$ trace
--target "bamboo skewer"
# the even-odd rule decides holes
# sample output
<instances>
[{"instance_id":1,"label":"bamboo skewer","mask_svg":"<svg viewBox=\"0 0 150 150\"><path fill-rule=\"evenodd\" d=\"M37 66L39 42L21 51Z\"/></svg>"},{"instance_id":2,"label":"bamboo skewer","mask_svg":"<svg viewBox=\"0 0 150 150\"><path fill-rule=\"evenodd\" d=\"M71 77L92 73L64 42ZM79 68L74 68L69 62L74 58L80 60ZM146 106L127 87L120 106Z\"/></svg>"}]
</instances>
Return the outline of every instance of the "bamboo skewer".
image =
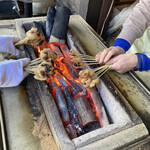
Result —
<instances>
[{"instance_id":1,"label":"bamboo skewer","mask_svg":"<svg viewBox=\"0 0 150 150\"><path fill-rule=\"evenodd\" d=\"M39 60L38 61L30 62L29 64L30 66L34 65L39 64L43 61Z\"/></svg>"},{"instance_id":2,"label":"bamboo skewer","mask_svg":"<svg viewBox=\"0 0 150 150\"><path fill-rule=\"evenodd\" d=\"M100 75L97 77L99 78L108 71L110 67L106 68L103 72L100 72Z\"/></svg>"},{"instance_id":3,"label":"bamboo skewer","mask_svg":"<svg viewBox=\"0 0 150 150\"><path fill-rule=\"evenodd\" d=\"M84 54L78 54L79 56L86 57L90 57L94 58L96 57Z\"/></svg>"},{"instance_id":4,"label":"bamboo skewer","mask_svg":"<svg viewBox=\"0 0 150 150\"><path fill-rule=\"evenodd\" d=\"M95 62L90 62L92 63L88 63L88 66L93 65L97 65L101 63Z\"/></svg>"},{"instance_id":5,"label":"bamboo skewer","mask_svg":"<svg viewBox=\"0 0 150 150\"><path fill-rule=\"evenodd\" d=\"M86 58L82 57L83 60L92 60L96 61L96 59L92 58Z\"/></svg>"},{"instance_id":6,"label":"bamboo skewer","mask_svg":"<svg viewBox=\"0 0 150 150\"><path fill-rule=\"evenodd\" d=\"M40 60L40 56L39 58L34 59L30 62L34 62Z\"/></svg>"},{"instance_id":7,"label":"bamboo skewer","mask_svg":"<svg viewBox=\"0 0 150 150\"><path fill-rule=\"evenodd\" d=\"M85 63L92 62L96 62L98 61L90 60L85 60L81 62L87 62Z\"/></svg>"},{"instance_id":8,"label":"bamboo skewer","mask_svg":"<svg viewBox=\"0 0 150 150\"><path fill-rule=\"evenodd\" d=\"M95 71L93 72L99 71L103 69L107 69L106 68L110 66L108 65L104 65L99 67L98 67L92 70Z\"/></svg>"}]
</instances>

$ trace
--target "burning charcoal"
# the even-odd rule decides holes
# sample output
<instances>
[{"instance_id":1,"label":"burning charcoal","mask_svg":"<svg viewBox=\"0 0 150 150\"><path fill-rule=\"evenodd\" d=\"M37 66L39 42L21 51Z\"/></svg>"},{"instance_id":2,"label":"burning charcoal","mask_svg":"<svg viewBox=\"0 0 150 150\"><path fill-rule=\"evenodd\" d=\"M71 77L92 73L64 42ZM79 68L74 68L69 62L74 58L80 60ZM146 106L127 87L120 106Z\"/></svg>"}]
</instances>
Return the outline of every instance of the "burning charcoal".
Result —
<instances>
[{"instance_id":1,"label":"burning charcoal","mask_svg":"<svg viewBox=\"0 0 150 150\"><path fill-rule=\"evenodd\" d=\"M71 123L75 126L75 130L76 129L79 136L83 134L84 134L83 126L81 122L81 120L76 107L73 101L73 99L68 89L66 88L63 89L67 104L70 117Z\"/></svg>"},{"instance_id":2,"label":"burning charcoal","mask_svg":"<svg viewBox=\"0 0 150 150\"><path fill-rule=\"evenodd\" d=\"M87 95L87 92L85 88L79 83L75 82L75 81L70 79L67 75L64 75L66 79L70 84L72 87L71 89L73 93L72 94L74 95L78 93L81 93L81 95Z\"/></svg>"},{"instance_id":3,"label":"burning charcoal","mask_svg":"<svg viewBox=\"0 0 150 150\"><path fill-rule=\"evenodd\" d=\"M69 86L60 74L56 73L58 74L55 74L55 76L63 88L69 88Z\"/></svg>"},{"instance_id":4,"label":"burning charcoal","mask_svg":"<svg viewBox=\"0 0 150 150\"><path fill-rule=\"evenodd\" d=\"M65 98L61 90L61 87L59 86L58 85L55 89L55 96L57 105L61 116L61 118L65 126L70 122L70 119L67 106Z\"/></svg>"},{"instance_id":5,"label":"burning charcoal","mask_svg":"<svg viewBox=\"0 0 150 150\"><path fill-rule=\"evenodd\" d=\"M51 50L51 51L56 53L58 57L64 57L61 51L58 46L57 46L53 44L49 44L49 46Z\"/></svg>"},{"instance_id":6,"label":"burning charcoal","mask_svg":"<svg viewBox=\"0 0 150 150\"><path fill-rule=\"evenodd\" d=\"M91 123L97 122L97 118L95 117L89 102L85 96L82 96L75 98L74 101L75 104L80 116L82 123L83 127L87 126L89 124L93 124Z\"/></svg>"},{"instance_id":7,"label":"burning charcoal","mask_svg":"<svg viewBox=\"0 0 150 150\"><path fill-rule=\"evenodd\" d=\"M69 72L74 79L78 78L79 77L78 72L73 66L72 63L69 58L65 58L64 57L63 62L66 66Z\"/></svg>"},{"instance_id":8,"label":"burning charcoal","mask_svg":"<svg viewBox=\"0 0 150 150\"><path fill-rule=\"evenodd\" d=\"M73 95L75 95L79 92L77 88L76 90L74 87L69 86L63 78L62 75L61 75L57 73L56 75L55 73L55 76L58 80L62 87L64 88L67 87L65 88L70 88L71 91Z\"/></svg>"},{"instance_id":9,"label":"burning charcoal","mask_svg":"<svg viewBox=\"0 0 150 150\"><path fill-rule=\"evenodd\" d=\"M61 76L63 75L57 74L55 74L55 76L58 80L62 87L63 85L63 89L65 86L66 88L70 88L71 91L73 95L76 95L77 93L81 93L81 95L87 95L86 89L83 87L82 86L82 85L78 83L73 80L69 79L70 78L66 75L65 75ZM65 79L70 83L70 87L63 78L63 76L65 77Z\"/></svg>"},{"instance_id":10,"label":"burning charcoal","mask_svg":"<svg viewBox=\"0 0 150 150\"><path fill-rule=\"evenodd\" d=\"M57 85L55 82L53 77L51 76L49 77L50 81L49 79L49 84L51 91L55 91L54 90ZM55 97L55 94L52 92L50 93L54 94L53 97Z\"/></svg>"},{"instance_id":11,"label":"burning charcoal","mask_svg":"<svg viewBox=\"0 0 150 150\"><path fill-rule=\"evenodd\" d=\"M46 25L46 36L47 40L49 40L53 26L55 14L56 14L56 11L54 7L49 7L47 12Z\"/></svg>"},{"instance_id":12,"label":"burning charcoal","mask_svg":"<svg viewBox=\"0 0 150 150\"><path fill-rule=\"evenodd\" d=\"M95 117L97 117L101 127L106 127L104 126L109 125L109 120L107 116L107 114L105 110L104 106L98 92L97 92L96 88L91 88L90 91L91 98L92 100L92 104L95 106L92 106L96 108L95 109L97 116Z\"/></svg>"},{"instance_id":13,"label":"burning charcoal","mask_svg":"<svg viewBox=\"0 0 150 150\"><path fill-rule=\"evenodd\" d=\"M67 44L62 44L64 45L60 45L60 48L65 58L66 57L70 58L70 51L66 45Z\"/></svg>"},{"instance_id":14,"label":"burning charcoal","mask_svg":"<svg viewBox=\"0 0 150 150\"><path fill-rule=\"evenodd\" d=\"M72 139L73 139L77 137L76 129L75 128L73 124L68 124L66 127L66 129L67 133L71 140Z\"/></svg>"}]
</instances>

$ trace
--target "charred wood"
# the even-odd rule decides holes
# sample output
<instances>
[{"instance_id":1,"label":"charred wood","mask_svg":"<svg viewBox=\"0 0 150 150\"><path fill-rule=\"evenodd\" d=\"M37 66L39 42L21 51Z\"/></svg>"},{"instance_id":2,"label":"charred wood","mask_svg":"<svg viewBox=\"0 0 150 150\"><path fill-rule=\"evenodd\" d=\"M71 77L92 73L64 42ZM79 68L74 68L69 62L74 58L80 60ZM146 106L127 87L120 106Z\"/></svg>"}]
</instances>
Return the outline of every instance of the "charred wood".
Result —
<instances>
[{"instance_id":1,"label":"charred wood","mask_svg":"<svg viewBox=\"0 0 150 150\"><path fill-rule=\"evenodd\" d=\"M97 120L93 112L89 102L85 96L81 96L76 98L75 97L74 102L79 113L79 115L81 119L83 127L88 126L86 125L93 124L95 122L97 122Z\"/></svg>"},{"instance_id":2,"label":"charred wood","mask_svg":"<svg viewBox=\"0 0 150 150\"><path fill-rule=\"evenodd\" d=\"M54 75L57 79L60 84L63 88L69 88L69 86L60 74L58 74L58 73Z\"/></svg>"},{"instance_id":3,"label":"charred wood","mask_svg":"<svg viewBox=\"0 0 150 150\"><path fill-rule=\"evenodd\" d=\"M73 96L79 93L81 94L79 95L86 95L87 93L86 89L83 87L82 86L82 85L78 83L73 80L69 79L70 78L66 75L63 75L68 82L69 82L70 86L69 86L63 78L62 75L58 74L55 74L55 76L58 80L62 87L63 85L63 88L69 88L71 91L73 95Z\"/></svg>"},{"instance_id":4,"label":"charred wood","mask_svg":"<svg viewBox=\"0 0 150 150\"><path fill-rule=\"evenodd\" d=\"M72 77L75 79L79 77L79 71L78 73L77 69L74 68L72 63L70 59L71 58L65 58L64 57L63 62L67 68Z\"/></svg>"},{"instance_id":5,"label":"charred wood","mask_svg":"<svg viewBox=\"0 0 150 150\"><path fill-rule=\"evenodd\" d=\"M86 90L81 84L74 81L75 80L70 79L68 75L65 74L64 76L67 81L69 82L72 87L72 89L76 92L72 94L74 95L78 93L80 93L81 96L87 95L87 91Z\"/></svg>"},{"instance_id":6,"label":"charred wood","mask_svg":"<svg viewBox=\"0 0 150 150\"><path fill-rule=\"evenodd\" d=\"M63 94L60 86L57 86L55 89L56 104L57 104L60 114L62 120L65 126L70 122L70 119L67 106L65 98Z\"/></svg>"},{"instance_id":7,"label":"charred wood","mask_svg":"<svg viewBox=\"0 0 150 150\"><path fill-rule=\"evenodd\" d=\"M97 117L101 127L103 127L107 125L109 125L109 120L107 116L107 114L105 110L104 106L98 92L97 91L95 87L94 88L90 88L90 93L92 102L95 108L96 113L96 117Z\"/></svg>"},{"instance_id":8,"label":"charred wood","mask_svg":"<svg viewBox=\"0 0 150 150\"><path fill-rule=\"evenodd\" d=\"M60 48L65 58L66 57L70 58L70 51L67 46L66 44L62 44L64 45L60 45Z\"/></svg>"},{"instance_id":9,"label":"charred wood","mask_svg":"<svg viewBox=\"0 0 150 150\"><path fill-rule=\"evenodd\" d=\"M49 44L49 49L50 47L51 51L56 53L58 55L56 56L63 57L63 55L61 51L58 46L53 44Z\"/></svg>"},{"instance_id":10,"label":"charred wood","mask_svg":"<svg viewBox=\"0 0 150 150\"><path fill-rule=\"evenodd\" d=\"M69 137L71 138L69 139L73 139L77 137L77 133L75 128L73 124L69 123L71 124L68 124L65 128Z\"/></svg>"},{"instance_id":11,"label":"charred wood","mask_svg":"<svg viewBox=\"0 0 150 150\"><path fill-rule=\"evenodd\" d=\"M71 122L75 127L75 128L77 131L78 136L82 135L84 133L83 126L81 123L81 120L79 114L75 105L72 97L68 89L66 88L63 89L67 104L70 117Z\"/></svg>"}]
</instances>

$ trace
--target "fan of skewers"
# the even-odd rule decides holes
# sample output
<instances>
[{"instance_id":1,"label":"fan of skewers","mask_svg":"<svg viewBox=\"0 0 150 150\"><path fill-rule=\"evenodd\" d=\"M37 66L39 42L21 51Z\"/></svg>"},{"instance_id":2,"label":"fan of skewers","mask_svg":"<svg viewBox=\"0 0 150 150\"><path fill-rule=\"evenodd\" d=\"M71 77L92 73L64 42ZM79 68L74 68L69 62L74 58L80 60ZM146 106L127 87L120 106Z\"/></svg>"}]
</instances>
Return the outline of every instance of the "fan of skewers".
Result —
<instances>
[{"instance_id":1,"label":"fan of skewers","mask_svg":"<svg viewBox=\"0 0 150 150\"><path fill-rule=\"evenodd\" d=\"M55 70L54 71L53 61L57 58L57 54L53 52L51 52L49 48L47 48L43 49L40 53L40 57L33 60L24 68L25 71L29 73L34 74L34 78L38 80L43 81L47 80L47 79L50 75L54 74Z\"/></svg>"},{"instance_id":2,"label":"fan of skewers","mask_svg":"<svg viewBox=\"0 0 150 150\"><path fill-rule=\"evenodd\" d=\"M91 88L95 86L99 81L99 78L105 73L109 70L110 66L111 65L105 65L107 64L100 66L99 66L93 69L84 69L83 68L87 68L86 65L90 66L91 65L100 65L99 62L97 62L94 56L87 55L85 54L81 54L76 51L72 49L70 50L71 60L74 64L74 67L77 68L81 68L83 69L79 73L79 78L81 82L85 88L89 87Z\"/></svg>"}]
</instances>

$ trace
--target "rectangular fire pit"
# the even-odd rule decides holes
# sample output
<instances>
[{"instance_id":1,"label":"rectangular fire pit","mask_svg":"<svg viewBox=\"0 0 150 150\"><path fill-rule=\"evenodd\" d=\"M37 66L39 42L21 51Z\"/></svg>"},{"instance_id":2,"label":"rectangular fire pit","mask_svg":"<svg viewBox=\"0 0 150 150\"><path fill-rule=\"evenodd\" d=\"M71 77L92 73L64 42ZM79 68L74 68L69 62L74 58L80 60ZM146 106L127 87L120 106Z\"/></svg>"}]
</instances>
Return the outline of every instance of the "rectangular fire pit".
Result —
<instances>
[{"instance_id":1,"label":"rectangular fire pit","mask_svg":"<svg viewBox=\"0 0 150 150\"><path fill-rule=\"evenodd\" d=\"M106 76L103 76L100 81L96 88L99 95L105 108L110 120L110 124L97 129L91 131L71 140L67 134L62 122L60 115L54 100L50 92L49 87L45 82L33 80L33 86L36 90L39 97L47 118L48 123L52 132L56 143L59 149L64 150L76 150L74 149L83 150L101 149L105 150L116 149L121 149L127 146L147 137L148 132L145 126L140 118L129 104L125 98L117 88L112 87L110 83L110 79ZM76 16L72 15L70 18L68 34L68 47L75 49L81 52L88 52L79 42L76 37L76 33L72 33L72 29L79 29L73 21L81 21L79 22L85 26L82 27L86 30L88 29L89 32L85 32L83 36L90 36L91 40L93 35L92 32L90 34L90 29L82 19L80 16ZM31 23L34 21L45 21L47 17L37 17L39 18L21 19L16 19L16 26L18 33L22 38L25 37L25 31L23 25L27 23ZM24 47L29 51L33 58L35 58L32 47L28 45ZM97 51L103 49L103 44L102 41L98 44L102 47L97 47ZM89 54L92 55L92 49ZM96 49L96 47L93 48Z\"/></svg>"}]
</instances>

